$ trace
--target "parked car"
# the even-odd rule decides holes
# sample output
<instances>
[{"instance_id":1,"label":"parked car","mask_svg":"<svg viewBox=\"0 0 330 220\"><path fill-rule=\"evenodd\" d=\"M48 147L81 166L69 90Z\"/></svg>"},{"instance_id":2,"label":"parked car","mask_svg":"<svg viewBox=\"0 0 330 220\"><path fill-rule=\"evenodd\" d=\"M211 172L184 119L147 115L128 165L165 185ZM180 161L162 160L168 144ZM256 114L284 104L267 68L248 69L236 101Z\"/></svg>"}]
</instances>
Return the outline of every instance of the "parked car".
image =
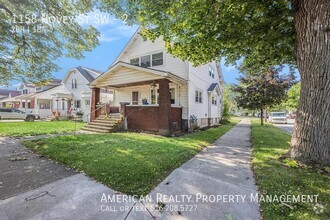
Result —
<instances>
[{"instance_id":1,"label":"parked car","mask_svg":"<svg viewBox=\"0 0 330 220\"><path fill-rule=\"evenodd\" d=\"M13 108L0 108L0 119L23 119L23 120L31 122L37 119L40 119L40 116L36 114L30 113L26 113L20 110Z\"/></svg>"},{"instance_id":2,"label":"parked car","mask_svg":"<svg viewBox=\"0 0 330 220\"><path fill-rule=\"evenodd\" d=\"M286 124L288 123L286 114L283 112L271 112L269 116L269 122L274 123L282 123Z\"/></svg>"}]
</instances>

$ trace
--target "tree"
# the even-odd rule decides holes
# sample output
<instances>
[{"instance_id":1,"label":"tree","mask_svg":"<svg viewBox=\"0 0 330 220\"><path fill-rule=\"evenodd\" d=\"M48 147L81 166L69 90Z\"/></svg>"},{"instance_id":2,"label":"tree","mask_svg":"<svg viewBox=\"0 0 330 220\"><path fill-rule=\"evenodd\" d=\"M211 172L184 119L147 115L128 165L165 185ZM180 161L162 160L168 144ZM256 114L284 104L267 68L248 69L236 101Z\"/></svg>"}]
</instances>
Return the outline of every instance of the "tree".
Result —
<instances>
[{"instance_id":1,"label":"tree","mask_svg":"<svg viewBox=\"0 0 330 220\"><path fill-rule=\"evenodd\" d=\"M141 33L152 40L158 37L162 36L166 44L167 49L175 56L192 61L196 65L217 59L221 56L226 57L227 63L234 63L238 60L244 58L243 66L253 71L262 72L266 67L287 64L298 68L301 75L301 89L300 102L297 112L297 120L292 138L290 154L292 158L305 163L311 163L330 164L330 152L329 148L330 138L330 116L329 112L330 104L329 100L330 94L330 43L329 39L330 25L330 0L279 0L273 1L251 0L225 0L221 1L209 0L197 0L193 1L181 0L156 0L152 1L146 0L100 0L100 9L111 12L119 16L124 13L128 14L130 23L137 22L146 28Z\"/></svg>"},{"instance_id":2,"label":"tree","mask_svg":"<svg viewBox=\"0 0 330 220\"><path fill-rule=\"evenodd\" d=\"M253 74L246 72L238 79L241 84L233 86L233 91L239 95L235 98L238 106L244 108L251 110L260 110L261 114L261 125L263 125L264 116L264 112L267 107L272 107L281 103L287 97L286 93L289 88L293 83L294 79L293 75L280 76L278 69L274 68L270 68L268 72L257 74Z\"/></svg>"},{"instance_id":3,"label":"tree","mask_svg":"<svg viewBox=\"0 0 330 220\"><path fill-rule=\"evenodd\" d=\"M301 88L301 84L299 83L297 83L294 85L289 89L287 94L288 96L287 100L283 103L283 107L284 105L287 109L296 111L299 103L300 94Z\"/></svg>"},{"instance_id":4,"label":"tree","mask_svg":"<svg viewBox=\"0 0 330 220\"><path fill-rule=\"evenodd\" d=\"M222 118L226 120L227 119L229 119L231 114L235 109L236 108L235 95L232 90L232 85L228 84L226 84L223 91L222 101L223 107L222 114Z\"/></svg>"},{"instance_id":5,"label":"tree","mask_svg":"<svg viewBox=\"0 0 330 220\"><path fill-rule=\"evenodd\" d=\"M0 0L0 84L7 84L11 80L23 80L33 82L45 81L50 78L51 72L59 70L56 60L61 57L65 56L73 58L83 58L83 51L89 51L98 45L98 38L99 34L96 29L91 26L87 28L82 27L77 20L71 20L78 16L92 10L93 5L89 1L83 0L69 1L71 0L60 0L56 1L50 0L31 0L27 1L13 0Z\"/></svg>"}]
</instances>

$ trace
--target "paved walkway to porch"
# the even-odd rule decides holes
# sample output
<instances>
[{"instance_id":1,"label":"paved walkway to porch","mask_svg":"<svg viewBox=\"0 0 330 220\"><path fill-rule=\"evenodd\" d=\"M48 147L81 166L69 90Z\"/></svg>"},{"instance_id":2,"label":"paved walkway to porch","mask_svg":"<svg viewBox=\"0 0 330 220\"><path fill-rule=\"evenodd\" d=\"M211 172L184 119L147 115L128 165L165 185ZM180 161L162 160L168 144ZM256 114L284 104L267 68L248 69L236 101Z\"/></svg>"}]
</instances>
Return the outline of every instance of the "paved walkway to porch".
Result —
<instances>
[{"instance_id":1,"label":"paved walkway to porch","mask_svg":"<svg viewBox=\"0 0 330 220\"><path fill-rule=\"evenodd\" d=\"M231 219L230 217L237 219L260 219L259 206L257 202L251 202L251 195L257 194L257 189L254 183L250 162L251 158L250 137L250 119L244 119L215 142L179 168L174 171L147 196L152 197L152 202L119 201L125 196L103 185L80 173L75 173L70 170L62 171L58 175L47 166L41 179L49 179L47 184L37 184L32 188L11 194L3 194L0 203L1 219L71 219L75 218L84 219L196 219ZM6 154L12 156L11 148L19 150L23 150L22 146L12 139L2 139L0 155ZM102 202L102 195L120 195L116 202ZM45 159L32 156L34 160L11 162L15 163L26 163L30 161L38 162ZM64 168L60 165L53 164L55 170ZM156 206L165 209L162 211L157 210ZM6 190L3 182L0 188ZM24 169L31 169L23 164ZM167 201L174 197L174 201ZM212 201L215 197L219 201Z\"/></svg>"}]
</instances>

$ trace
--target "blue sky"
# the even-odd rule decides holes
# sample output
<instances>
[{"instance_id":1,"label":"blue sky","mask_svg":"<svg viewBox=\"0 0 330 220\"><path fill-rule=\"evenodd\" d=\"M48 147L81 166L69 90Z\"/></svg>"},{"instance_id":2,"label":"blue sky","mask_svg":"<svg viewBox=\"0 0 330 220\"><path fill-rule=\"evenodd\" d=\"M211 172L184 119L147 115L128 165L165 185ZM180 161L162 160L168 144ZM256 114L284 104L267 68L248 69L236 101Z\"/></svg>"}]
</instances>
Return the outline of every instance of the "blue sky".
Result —
<instances>
[{"instance_id":1,"label":"blue sky","mask_svg":"<svg viewBox=\"0 0 330 220\"><path fill-rule=\"evenodd\" d=\"M55 72L52 74L55 78L62 79L66 72L71 69L77 66L83 66L99 70L103 72L109 67L138 28L137 26L128 26L124 24L122 20L117 20L112 16L107 15L103 22L97 21L95 19L95 15L105 15L104 13L95 12L88 14L89 19L88 23L82 25L92 25L98 29L101 34L99 39L100 45L90 52L85 52L85 58L79 60L75 59L61 58L57 61L62 70L58 72ZM236 79L239 75L238 72L234 66L224 66L224 58L221 63L222 68L226 84L227 83L235 83ZM12 82L12 85L8 88L13 89L20 83L18 82Z\"/></svg>"}]
</instances>

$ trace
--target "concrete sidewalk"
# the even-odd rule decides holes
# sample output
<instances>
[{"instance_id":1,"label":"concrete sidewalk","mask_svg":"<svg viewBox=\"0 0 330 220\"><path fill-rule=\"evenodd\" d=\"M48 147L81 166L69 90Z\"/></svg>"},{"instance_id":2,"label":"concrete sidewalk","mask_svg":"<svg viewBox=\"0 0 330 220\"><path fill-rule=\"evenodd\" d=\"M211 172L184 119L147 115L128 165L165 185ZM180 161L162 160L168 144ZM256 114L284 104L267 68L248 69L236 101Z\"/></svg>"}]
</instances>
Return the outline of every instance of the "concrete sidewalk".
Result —
<instances>
[{"instance_id":1,"label":"concrete sidewalk","mask_svg":"<svg viewBox=\"0 0 330 220\"><path fill-rule=\"evenodd\" d=\"M260 219L259 204L251 199L258 193L257 188L254 182L251 166L250 119L244 119L215 142L214 145L208 147L186 163L181 167L172 172L160 185L153 190L150 194L154 201L163 199L163 212L154 209L156 204L153 202L144 204L149 210L149 218L143 219L203 219L207 220L236 219L255 220ZM175 200L166 199L165 196L171 196ZM188 198L190 195L190 200L187 199L182 203L183 197Z\"/></svg>"},{"instance_id":2,"label":"concrete sidewalk","mask_svg":"<svg viewBox=\"0 0 330 220\"><path fill-rule=\"evenodd\" d=\"M250 119L244 119L219 139L213 145L208 147L182 166L174 171L146 197L152 198L152 201L121 201L126 196L111 189L91 179L83 174L76 174L69 172L65 172L67 176L63 175L61 179L53 180L47 184L0 201L0 219L76 219L130 219L134 220L161 219L202 219L209 220L214 219L218 220L225 219L260 219L258 203L250 201L251 194L255 195L257 190L253 180L253 176L250 165L251 154L250 143ZM102 202L103 195L110 196L119 196L115 202Z\"/></svg>"}]
</instances>

